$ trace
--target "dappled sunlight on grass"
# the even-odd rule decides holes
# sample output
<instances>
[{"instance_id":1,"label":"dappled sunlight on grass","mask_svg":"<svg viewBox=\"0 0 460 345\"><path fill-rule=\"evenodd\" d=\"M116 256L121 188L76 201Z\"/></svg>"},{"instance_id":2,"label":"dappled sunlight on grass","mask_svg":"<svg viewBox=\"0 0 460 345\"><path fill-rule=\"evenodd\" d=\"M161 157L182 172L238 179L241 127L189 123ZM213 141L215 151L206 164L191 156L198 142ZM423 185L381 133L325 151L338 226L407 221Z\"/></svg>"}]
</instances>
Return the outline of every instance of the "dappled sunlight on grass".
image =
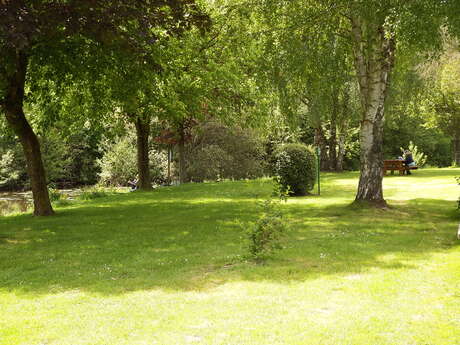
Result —
<instances>
[{"instance_id":1,"label":"dappled sunlight on grass","mask_svg":"<svg viewBox=\"0 0 460 345\"><path fill-rule=\"evenodd\" d=\"M460 169L417 170L412 176L389 176L384 179L385 193L391 207L387 209L362 209L352 206L358 174L324 174L321 194L291 199L282 206L291 224L291 230L284 242L285 249L262 265L244 261L245 251L241 226L256 219L259 211L257 202L270 196L272 188L270 180L194 184L163 188L150 192L122 193L59 208L57 216L48 218L34 218L29 215L0 217L0 344L189 344L455 344L460 343L458 328L460 277L460 247L454 237L459 220L455 207L459 192L453 177L460 174Z\"/></svg>"}]
</instances>

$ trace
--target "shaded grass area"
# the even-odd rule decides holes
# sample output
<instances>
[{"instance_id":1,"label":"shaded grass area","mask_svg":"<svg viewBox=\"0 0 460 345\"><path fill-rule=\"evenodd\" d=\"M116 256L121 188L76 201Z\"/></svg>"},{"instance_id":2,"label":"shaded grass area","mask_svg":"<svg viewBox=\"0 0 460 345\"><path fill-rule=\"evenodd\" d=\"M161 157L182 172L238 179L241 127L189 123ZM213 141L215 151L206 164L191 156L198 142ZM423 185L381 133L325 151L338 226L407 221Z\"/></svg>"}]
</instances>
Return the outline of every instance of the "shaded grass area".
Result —
<instances>
[{"instance_id":1,"label":"shaded grass area","mask_svg":"<svg viewBox=\"0 0 460 345\"><path fill-rule=\"evenodd\" d=\"M292 224L292 230L285 243L286 249L261 266L241 260L245 252L238 223L253 220L257 217L256 200L268 197L273 189L269 180L196 184L165 188L149 193L126 193L75 204L58 209L58 215L50 218L34 218L28 214L0 218L0 344L269 344L460 344L460 248L454 236L460 218L455 208L459 191L454 179L460 169L428 169L418 171L412 176L389 176L384 178L385 194L392 208L385 210L363 209L350 206L357 184L357 173L323 174L322 195L291 199L283 206Z\"/></svg>"}]
</instances>

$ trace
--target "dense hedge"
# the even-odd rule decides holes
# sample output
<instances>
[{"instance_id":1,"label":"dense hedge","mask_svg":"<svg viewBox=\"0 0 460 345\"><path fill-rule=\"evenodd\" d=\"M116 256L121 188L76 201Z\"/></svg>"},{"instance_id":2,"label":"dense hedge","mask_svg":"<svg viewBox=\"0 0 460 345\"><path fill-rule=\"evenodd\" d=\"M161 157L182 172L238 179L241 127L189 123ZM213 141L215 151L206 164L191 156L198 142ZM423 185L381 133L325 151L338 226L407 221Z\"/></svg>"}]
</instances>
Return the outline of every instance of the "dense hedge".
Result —
<instances>
[{"instance_id":1,"label":"dense hedge","mask_svg":"<svg viewBox=\"0 0 460 345\"><path fill-rule=\"evenodd\" d=\"M218 122L213 121L202 124L195 129L191 141L187 145L186 155L187 175L188 180L196 182L209 181L213 181L221 179L235 179L235 180L260 177L264 174L264 148L261 139L251 130L238 127L230 127Z\"/></svg>"},{"instance_id":2,"label":"dense hedge","mask_svg":"<svg viewBox=\"0 0 460 345\"><path fill-rule=\"evenodd\" d=\"M282 190L286 191L288 190L290 195L301 196L308 194L314 187L317 168L316 156L313 148L302 144L287 144L281 146L275 151L274 158L274 165L273 170L276 176L278 183L280 183Z\"/></svg>"}]
</instances>

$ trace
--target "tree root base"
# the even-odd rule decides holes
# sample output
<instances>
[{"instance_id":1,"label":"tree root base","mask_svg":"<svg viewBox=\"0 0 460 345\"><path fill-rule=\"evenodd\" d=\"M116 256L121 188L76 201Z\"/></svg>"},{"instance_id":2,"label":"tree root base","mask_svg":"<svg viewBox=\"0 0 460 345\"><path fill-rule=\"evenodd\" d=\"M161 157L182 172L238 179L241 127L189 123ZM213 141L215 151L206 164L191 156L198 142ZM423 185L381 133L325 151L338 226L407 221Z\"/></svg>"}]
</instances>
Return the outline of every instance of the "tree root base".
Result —
<instances>
[{"instance_id":1,"label":"tree root base","mask_svg":"<svg viewBox=\"0 0 460 345\"><path fill-rule=\"evenodd\" d=\"M389 209L390 207L385 200L381 199L383 200L355 200L351 205L358 208L365 208L384 209Z\"/></svg>"}]
</instances>

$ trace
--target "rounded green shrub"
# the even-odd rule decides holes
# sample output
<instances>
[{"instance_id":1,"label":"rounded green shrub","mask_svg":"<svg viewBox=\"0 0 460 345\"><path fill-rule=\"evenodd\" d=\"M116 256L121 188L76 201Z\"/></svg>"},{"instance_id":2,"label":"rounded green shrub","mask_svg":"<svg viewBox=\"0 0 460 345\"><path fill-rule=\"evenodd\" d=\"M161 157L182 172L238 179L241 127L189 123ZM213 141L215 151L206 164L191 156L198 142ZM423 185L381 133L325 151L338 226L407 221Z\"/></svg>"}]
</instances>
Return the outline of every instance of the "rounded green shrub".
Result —
<instances>
[{"instance_id":1,"label":"rounded green shrub","mask_svg":"<svg viewBox=\"0 0 460 345\"><path fill-rule=\"evenodd\" d=\"M232 179L237 180L251 178L255 178L263 176L265 168L263 158L264 151L262 141L258 135L253 131L236 126L230 126L214 121L210 121L201 124L192 131L192 139L187 145L186 163L188 179L195 182L212 181L223 179Z\"/></svg>"},{"instance_id":2,"label":"rounded green shrub","mask_svg":"<svg viewBox=\"0 0 460 345\"><path fill-rule=\"evenodd\" d=\"M300 196L307 195L313 188L315 184L316 171L317 167L315 152L313 148L302 144L285 144L276 149L274 159L274 167L275 179L280 185L282 191L288 191L289 195Z\"/></svg>"}]
</instances>

